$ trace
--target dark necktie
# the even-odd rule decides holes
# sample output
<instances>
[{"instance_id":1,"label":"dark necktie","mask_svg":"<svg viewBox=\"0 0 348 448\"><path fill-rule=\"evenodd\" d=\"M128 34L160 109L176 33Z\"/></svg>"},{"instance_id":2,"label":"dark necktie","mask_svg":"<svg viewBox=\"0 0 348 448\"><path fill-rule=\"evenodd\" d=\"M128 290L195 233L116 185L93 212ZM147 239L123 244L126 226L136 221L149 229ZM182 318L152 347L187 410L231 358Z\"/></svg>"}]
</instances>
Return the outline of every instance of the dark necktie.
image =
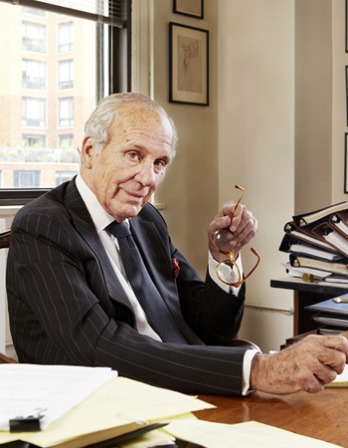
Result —
<instances>
[{"instance_id":1,"label":"dark necktie","mask_svg":"<svg viewBox=\"0 0 348 448\"><path fill-rule=\"evenodd\" d=\"M136 296L146 315L150 325L163 341L168 342L186 343L185 339L178 328L168 308L160 295L147 270L127 224L114 221L105 228L105 230L115 236L118 241L122 260L127 277Z\"/></svg>"}]
</instances>

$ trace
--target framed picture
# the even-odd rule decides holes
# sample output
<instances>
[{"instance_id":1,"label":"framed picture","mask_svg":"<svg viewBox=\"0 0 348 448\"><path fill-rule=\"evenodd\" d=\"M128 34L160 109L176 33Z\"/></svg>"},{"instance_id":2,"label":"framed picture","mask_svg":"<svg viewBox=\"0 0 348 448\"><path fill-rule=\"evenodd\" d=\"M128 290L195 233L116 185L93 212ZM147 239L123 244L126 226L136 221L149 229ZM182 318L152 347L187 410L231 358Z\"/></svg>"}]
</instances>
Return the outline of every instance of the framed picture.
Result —
<instances>
[{"instance_id":1,"label":"framed picture","mask_svg":"<svg viewBox=\"0 0 348 448\"><path fill-rule=\"evenodd\" d=\"M209 103L209 31L171 22L169 24L169 51L170 55L169 60L169 101L176 103L184 103L207 106Z\"/></svg>"},{"instance_id":2,"label":"framed picture","mask_svg":"<svg viewBox=\"0 0 348 448\"><path fill-rule=\"evenodd\" d=\"M344 164L344 193L348 193L348 133L345 133L345 145Z\"/></svg>"},{"instance_id":3,"label":"framed picture","mask_svg":"<svg viewBox=\"0 0 348 448\"><path fill-rule=\"evenodd\" d=\"M204 14L203 9L203 0L173 0L173 12L179 14L195 17L201 19L203 19Z\"/></svg>"}]
</instances>

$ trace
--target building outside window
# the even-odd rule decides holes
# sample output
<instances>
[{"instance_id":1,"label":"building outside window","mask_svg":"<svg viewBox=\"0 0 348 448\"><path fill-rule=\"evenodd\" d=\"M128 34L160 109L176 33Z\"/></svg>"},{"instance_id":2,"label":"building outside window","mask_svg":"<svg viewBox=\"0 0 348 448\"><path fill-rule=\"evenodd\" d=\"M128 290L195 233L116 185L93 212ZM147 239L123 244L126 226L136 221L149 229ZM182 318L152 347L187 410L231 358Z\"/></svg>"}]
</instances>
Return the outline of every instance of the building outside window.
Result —
<instances>
[{"instance_id":1,"label":"building outside window","mask_svg":"<svg viewBox=\"0 0 348 448\"><path fill-rule=\"evenodd\" d=\"M0 63L2 68L0 72L0 168L2 183L0 187L0 204L21 204L22 198L31 198L56 185L61 180L73 177L79 170L79 151L84 133L84 124L98 101L110 93L130 90L130 30L126 28L130 20L130 0L91 0L87 2L76 0L49 0L45 2L30 0L30 6L23 7L11 0L0 0ZM102 4L102 12L98 9Z\"/></svg>"}]
</instances>

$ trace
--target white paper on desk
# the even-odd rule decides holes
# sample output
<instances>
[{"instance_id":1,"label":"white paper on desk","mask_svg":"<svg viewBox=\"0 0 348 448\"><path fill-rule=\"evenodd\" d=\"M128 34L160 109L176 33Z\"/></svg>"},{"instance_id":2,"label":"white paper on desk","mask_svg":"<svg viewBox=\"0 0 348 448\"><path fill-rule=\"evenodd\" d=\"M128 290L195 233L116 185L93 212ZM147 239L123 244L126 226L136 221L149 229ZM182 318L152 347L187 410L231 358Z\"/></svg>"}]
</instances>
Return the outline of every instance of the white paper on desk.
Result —
<instances>
[{"instance_id":1,"label":"white paper on desk","mask_svg":"<svg viewBox=\"0 0 348 448\"><path fill-rule=\"evenodd\" d=\"M41 408L47 409L43 412L44 416L40 421L41 429L45 429L50 424L92 393L104 383L117 376L117 372L105 367L56 366L55 366L20 364L0 364L0 382L1 386L0 403L0 430L9 431L9 419L18 416L28 416L34 409Z\"/></svg>"},{"instance_id":2,"label":"white paper on desk","mask_svg":"<svg viewBox=\"0 0 348 448\"><path fill-rule=\"evenodd\" d=\"M236 424L224 424L208 422L200 420L192 421L193 420L183 421L174 422L165 427L165 430L175 437L193 443L199 444L206 448L234 448L238 447L249 448L269 448L273 446L279 446L282 448L332 448L338 446L333 444L308 437L299 435L295 433L257 422L253 421Z\"/></svg>"}]
</instances>

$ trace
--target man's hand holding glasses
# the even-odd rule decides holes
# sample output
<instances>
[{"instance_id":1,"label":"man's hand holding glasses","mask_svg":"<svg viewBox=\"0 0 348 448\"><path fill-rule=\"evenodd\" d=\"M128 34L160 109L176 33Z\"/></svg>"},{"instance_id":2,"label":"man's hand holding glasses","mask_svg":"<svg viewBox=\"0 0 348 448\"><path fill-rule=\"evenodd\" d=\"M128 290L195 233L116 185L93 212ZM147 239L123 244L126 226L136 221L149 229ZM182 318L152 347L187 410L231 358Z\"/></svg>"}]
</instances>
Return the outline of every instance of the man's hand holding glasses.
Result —
<instances>
[{"instance_id":1,"label":"man's hand holding glasses","mask_svg":"<svg viewBox=\"0 0 348 448\"><path fill-rule=\"evenodd\" d=\"M257 230L257 221L251 212L241 202L244 192L244 188L238 185L234 187L240 191L240 196L237 202L231 201L225 203L210 225L208 230L209 242L209 249L212 255L217 262L216 273L219 279L224 283L231 286L238 287L255 271L260 261L260 257L255 248L250 249L256 258L255 266L244 276L236 262L243 247L250 242L255 235ZM231 267L235 273L233 281L230 275Z\"/></svg>"}]
</instances>

